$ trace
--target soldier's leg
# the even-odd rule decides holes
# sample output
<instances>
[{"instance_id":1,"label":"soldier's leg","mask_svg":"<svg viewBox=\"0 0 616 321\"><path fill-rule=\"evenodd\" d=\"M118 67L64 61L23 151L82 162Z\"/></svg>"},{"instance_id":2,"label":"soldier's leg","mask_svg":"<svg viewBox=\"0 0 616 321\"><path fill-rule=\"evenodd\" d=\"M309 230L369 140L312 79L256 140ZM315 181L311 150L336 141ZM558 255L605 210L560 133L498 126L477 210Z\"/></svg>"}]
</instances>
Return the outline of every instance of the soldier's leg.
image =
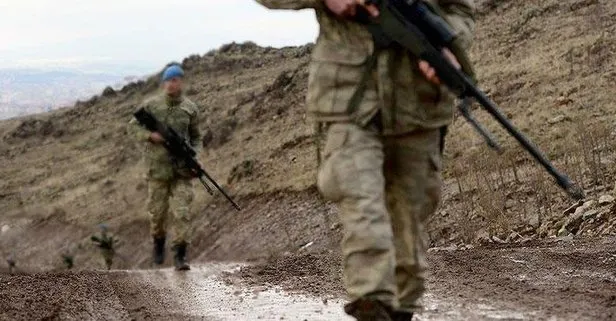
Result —
<instances>
[{"instance_id":1,"label":"soldier's leg","mask_svg":"<svg viewBox=\"0 0 616 321\"><path fill-rule=\"evenodd\" d=\"M396 307L397 303L395 294L396 290L394 275L394 256L393 237L390 220L385 204L382 142L375 130L365 129L353 124L338 123L330 126L327 130L327 136L323 154L323 162L318 174L318 183L319 189L325 198L338 204L340 218L343 230L342 249L344 269L344 282L348 293L352 301L345 309L350 315L366 299L375 300L389 307Z\"/></svg>"},{"instance_id":2,"label":"soldier's leg","mask_svg":"<svg viewBox=\"0 0 616 321\"><path fill-rule=\"evenodd\" d=\"M111 267L113 263L114 254L113 250L104 249L103 251L103 255L106 267L108 270L112 268Z\"/></svg>"},{"instance_id":3,"label":"soldier's leg","mask_svg":"<svg viewBox=\"0 0 616 321\"><path fill-rule=\"evenodd\" d=\"M169 206L170 185L168 181L148 180L148 190L147 209L150 220L150 232L153 238L160 238L165 237L166 233L165 228L165 223Z\"/></svg>"},{"instance_id":4,"label":"soldier's leg","mask_svg":"<svg viewBox=\"0 0 616 321\"><path fill-rule=\"evenodd\" d=\"M178 179L174 181L172 189L171 208L174 215L173 230L174 237L173 240L173 249L175 252L174 260L175 270L189 270L190 268L186 261L186 257L187 247L190 241L191 231L191 219L190 208L193 198L192 180Z\"/></svg>"},{"instance_id":5,"label":"soldier's leg","mask_svg":"<svg viewBox=\"0 0 616 321\"><path fill-rule=\"evenodd\" d=\"M171 192L170 207L173 214L173 239L172 243L174 246L183 243L187 244L190 243L191 231L191 221L192 217L190 211L190 207L194 198L193 185L192 180L182 179L178 179L173 181Z\"/></svg>"},{"instance_id":6,"label":"soldier's leg","mask_svg":"<svg viewBox=\"0 0 616 321\"><path fill-rule=\"evenodd\" d=\"M418 132L403 136L386 138L384 142L385 147L386 189L387 206L391 215L396 251L396 277L400 307L399 311L411 312L418 311L422 307L417 303L424 291L424 273L426 269L426 262L425 257L428 239L424 227L425 220L435 211L440 200L441 190L441 174L440 133L437 129Z\"/></svg>"}]
</instances>

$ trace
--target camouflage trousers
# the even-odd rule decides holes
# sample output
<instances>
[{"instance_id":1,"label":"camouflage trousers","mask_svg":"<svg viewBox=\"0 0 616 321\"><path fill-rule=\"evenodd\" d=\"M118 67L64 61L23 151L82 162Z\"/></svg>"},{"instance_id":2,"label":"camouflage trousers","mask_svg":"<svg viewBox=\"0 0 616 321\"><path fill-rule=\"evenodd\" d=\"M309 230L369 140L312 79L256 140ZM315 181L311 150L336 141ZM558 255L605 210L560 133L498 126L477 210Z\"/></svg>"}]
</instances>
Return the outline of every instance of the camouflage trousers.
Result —
<instances>
[{"instance_id":1,"label":"camouflage trousers","mask_svg":"<svg viewBox=\"0 0 616 321\"><path fill-rule=\"evenodd\" d=\"M424 291L424 273L427 267L425 258L428 241L423 222L436 210L441 198L441 173L442 161L440 148L441 134L439 129L418 131L402 136L381 136L375 126L364 128L348 123L335 123L328 128L323 154L323 160L318 173L318 186L323 197L337 203L343 231L342 247L344 283L351 300L366 299L378 300L399 311L416 312L422 308L418 302Z\"/></svg>"},{"instance_id":2,"label":"camouflage trousers","mask_svg":"<svg viewBox=\"0 0 616 321\"><path fill-rule=\"evenodd\" d=\"M173 214L172 230L173 234L172 244L189 243L191 234L190 227L191 222L190 207L194 197L192 181L188 179L174 179L169 181L153 180L148 180L148 190L147 209L150 220L150 229L152 237L161 237L166 236L166 226L168 222L169 211Z\"/></svg>"},{"instance_id":3,"label":"camouflage trousers","mask_svg":"<svg viewBox=\"0 0 616 321\"><path fill-rule=\"evenodd\" d=\"M113 260L115 255L115 251L112 249L102 249L102 255L107 269L110 269L113 263Z\"/></svg>"}]
</instances>

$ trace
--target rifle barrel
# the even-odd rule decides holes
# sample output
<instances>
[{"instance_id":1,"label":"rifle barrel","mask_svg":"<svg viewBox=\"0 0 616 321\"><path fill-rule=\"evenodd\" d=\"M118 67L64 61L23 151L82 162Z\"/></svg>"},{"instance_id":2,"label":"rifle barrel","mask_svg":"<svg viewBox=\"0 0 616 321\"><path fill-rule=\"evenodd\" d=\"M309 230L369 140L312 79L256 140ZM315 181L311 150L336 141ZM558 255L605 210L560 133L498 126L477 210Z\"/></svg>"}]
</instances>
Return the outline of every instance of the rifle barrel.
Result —
<instances>
[{"instance_id":1,"label":"rifle barrel","mask_svg":"<svg viewBox=\"0 0 616 321\"><path fill-rule=\"evenodd\" d=\"M472 97L506 129L545 169L556 181L558 185L562 188L571 196L575 199L583 199L584 197L583 192L565 175L557 170L552 164L530 140L516 128L513 125L502 113L491 99L484 93L468 81L467 91L467 95Z\"/></svg>"},{"instance_id":2,"label":"rifle barrel","mask_svg":"<svg viewBox=\"0 0 616 321\"><path fill-rule=\"evenodd\" d=\"M203 178L203 176L199 176L199 179L202 184L206 189L209 195L214 195L214 191L212 189Z\"/></svg>"},{"instance_id":3,"label":"rifle barrel","mask_svg":"<svg viewBox=\"0 0 616 321\"><path fill-rule=\"evenodd\" d=\"M216 183L203 168L201 171L202 175L199 176L200 181L205 185L207 183L203 180L203 176L205 176L208 180L208 181L214 185L216 189L218 189L229 202L239 211L241 210L240 206Z\"/></svg>"}]
</instances>

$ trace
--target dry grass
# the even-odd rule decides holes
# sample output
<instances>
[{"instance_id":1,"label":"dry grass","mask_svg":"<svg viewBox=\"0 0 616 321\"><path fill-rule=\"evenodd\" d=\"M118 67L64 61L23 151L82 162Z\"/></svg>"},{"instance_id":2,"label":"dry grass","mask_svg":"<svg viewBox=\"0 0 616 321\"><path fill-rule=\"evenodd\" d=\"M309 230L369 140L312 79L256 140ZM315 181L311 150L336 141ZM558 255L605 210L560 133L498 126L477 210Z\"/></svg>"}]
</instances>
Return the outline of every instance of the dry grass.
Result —
<instances>
[{"instance_id":1,"label":"dry grass","mask_svg":"<svg viewBox=\"0 0 616 321\"><path fill-rule=\"evenodd\" d=\"M484 149L467 157L461 157L453 161L449 162L447 172L451 173L452 193L446 196L443 207L459 224L461 238L465 241L471 241L478 230L484 229L491 235L506 236L515 231L530 227L536 229L546 222L560 218L564 209L570 206L573 202L556 184L552 177L519 146L508 149L502 156ZM555 166L585 190L586 200L597 200L600 196L611 192L615 173L611 165L616 156L614 139L611 127L603 123L591 124L580 122L575 124L575 140L566 145L564 150L555 150L561 157L554 162Z\"/></svg>"}]
</instances>

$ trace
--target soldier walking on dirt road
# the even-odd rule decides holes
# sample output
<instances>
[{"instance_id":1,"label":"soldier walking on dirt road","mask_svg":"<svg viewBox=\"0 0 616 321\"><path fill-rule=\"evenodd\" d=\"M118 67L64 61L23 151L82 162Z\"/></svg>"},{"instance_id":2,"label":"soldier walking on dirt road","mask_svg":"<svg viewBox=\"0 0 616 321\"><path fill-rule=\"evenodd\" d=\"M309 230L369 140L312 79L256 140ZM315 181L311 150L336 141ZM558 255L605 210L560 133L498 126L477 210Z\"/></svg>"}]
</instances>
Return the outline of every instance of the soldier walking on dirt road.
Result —
<instances>
[{"instance_id":1,"label":"soldier walking on dirt road","mask_svg":"<svg viewBox=\"0 0 616 321\"><path fill-rule=\"evenodd\" d=\"M307 113L326 135L318 172L317 185L324 198L337 203L343 230L342 249L344 268L344 282L351 300L344 311L358 320L410 320L421 308L418 302L424 292L425 255L428 241L424 226L426 219L435 212L441 198L442 151L446 129L452 120L455 96L441 86L433 68L400 47L375 48L372 36L366 27L352 20L361 5L373 16L378 16L378 8L358 0L255 0L267 8L296 10L310 8L315 10L320 30L312 55L307 94ZM445 18L457 33L466 49L471 45L475 20L475 6L472 0L429 0L447 14ZM452 53L448 51L444 53L454 65L459 65ZM355 97L357 90L362 87L363 99Z\"/></svg>"},{"instance_id":2,"label":"soldier walking on dirt road","mask_svg":"<svg viewBox=\"0 0 616 321\"><path fill-rule=\"evenodd\" d=\"M190 270L186 257L190 236L191 221L190 206L193 200L193 190L192 179L196 177L194 172L187 168L182 161L172 157L163 145L164 140L159 133L146 130L134 118L129 121L129 132L140 142L145 143L144 159L145 157L148 188L147 209L151 224L150 228L153 239L153 257L154 263L159 265L164 262L165 254L166 230L165 226L169 209L173 214L173 229L174 235L172 247L175 253L174 262L176 270ZM199 108L185 96L182 89L184 72L179 64L169 64L162 73L162 83L163 93L146 101L140 106L151 113L164 124L172 128L189 142L195 151L199 152L201 143L201 135L198 124L199 120Z\"/></svg>"},{"instance_id":3,"label":"soldier walking on dirt road","mask_svg":"<svg viewBox=\"0 0 616 321\"><path fill-rule=\"evenodd\" d=\"M105 264L107 269L110 270L113 263L114 256L116 255L116 247L119 240L115 236L108 234L108 228L105 224L101 224L99 227L101 231L100 236L92 235L90 239L96 246L100 248ZM72 268L72 257L70 265Z\"/></svg>"}]
</instances>

